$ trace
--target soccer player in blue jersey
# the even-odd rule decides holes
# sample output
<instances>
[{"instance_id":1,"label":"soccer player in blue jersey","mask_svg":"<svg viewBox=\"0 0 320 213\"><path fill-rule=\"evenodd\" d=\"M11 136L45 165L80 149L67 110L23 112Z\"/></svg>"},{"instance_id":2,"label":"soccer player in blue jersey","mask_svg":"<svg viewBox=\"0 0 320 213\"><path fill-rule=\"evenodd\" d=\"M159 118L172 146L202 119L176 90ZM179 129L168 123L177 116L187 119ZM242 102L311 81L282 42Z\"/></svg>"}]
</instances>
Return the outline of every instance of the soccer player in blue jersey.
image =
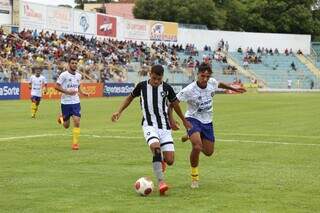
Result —
<instances>
[{"instance_id":1,"label":"soccer player in blue jersey","mask_svg":"<svg viewBox=\"0 0 320 213\"><path fill-rule=\"evenodd\" d=\"M217 88L221 88L235 91L241 93L247 91L243 88L235 88L211 78L212 70L210 66L202 63L198 70L197 81L190 84L181 90L177 95L177 99L187 103L187 110L185 114L186 119L192 124L192 128L187 131L187 135L182 138L183 141L190 139L192 145L192 149L190 154L191 174L191 188L199 188L199 175L198 167L199 161L199 156L201 152L210 157L214 151L215 138L212 120L213 104L213 96Z\"/></svg>"}]
</instances>

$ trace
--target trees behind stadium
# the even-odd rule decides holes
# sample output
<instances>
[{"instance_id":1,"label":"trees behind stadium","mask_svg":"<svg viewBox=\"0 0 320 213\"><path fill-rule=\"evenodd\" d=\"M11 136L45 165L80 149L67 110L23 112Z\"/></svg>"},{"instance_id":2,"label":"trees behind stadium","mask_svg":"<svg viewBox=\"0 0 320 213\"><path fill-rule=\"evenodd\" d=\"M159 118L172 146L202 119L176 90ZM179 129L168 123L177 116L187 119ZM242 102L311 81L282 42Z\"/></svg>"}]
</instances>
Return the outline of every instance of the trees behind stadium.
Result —
<instances>
[{"instance_id":1,"label":"trees behind stadium","mask_svg":"<svg viewBox=\"0 0 320 213\"><path fill-rule=\"evenodd\" d=\"M314 41L320 41L320 0L301 0L299 1L285 0L202 0L137 0L133 12L135 17L141 19L147 19L177 22L187 24L198 24L205 25L210 29L229 30L236 31L259 32L286 33L307 34L311 34Z\"/></svg>"}]
</instances>

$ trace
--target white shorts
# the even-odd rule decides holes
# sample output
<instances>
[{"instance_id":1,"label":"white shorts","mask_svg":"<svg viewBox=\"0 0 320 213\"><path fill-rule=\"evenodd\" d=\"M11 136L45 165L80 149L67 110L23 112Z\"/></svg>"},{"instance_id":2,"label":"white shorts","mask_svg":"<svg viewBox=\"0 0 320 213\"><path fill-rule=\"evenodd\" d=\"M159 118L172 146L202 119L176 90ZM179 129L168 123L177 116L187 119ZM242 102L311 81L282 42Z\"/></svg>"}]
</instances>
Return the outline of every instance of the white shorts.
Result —
<instances>
[{"instance_id":1,"label":"white shorts","mask_svg":"<svg viewBox=\"0 0 320 213\"><path fill-rule=\"evenodd\" d=\"M154 143L159 142L160 142L161 151L174 151L174 147L173 140L171 132L171 130L162 129L158 129L152 126L142 126L143 130L145 139L149 146Z\"/></svg>"}]
</instances>

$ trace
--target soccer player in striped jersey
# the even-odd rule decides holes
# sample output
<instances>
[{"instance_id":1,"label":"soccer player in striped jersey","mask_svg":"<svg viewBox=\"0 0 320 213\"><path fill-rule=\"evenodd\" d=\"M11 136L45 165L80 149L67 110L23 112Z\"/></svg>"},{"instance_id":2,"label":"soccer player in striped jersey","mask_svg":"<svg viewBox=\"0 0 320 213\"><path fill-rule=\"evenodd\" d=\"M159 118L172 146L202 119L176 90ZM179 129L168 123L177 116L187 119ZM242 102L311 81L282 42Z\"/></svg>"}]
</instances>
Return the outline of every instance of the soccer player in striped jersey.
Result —
<instances>
[{"instance_id":1,"label":"soccer player in striped jersey","mask_svg":"<svg viewBox=\"0 0 320 213\"><path fill-rule=\"evenodd\" d=\"M191 174L191 188L199 188L199 174L198 168L200 151L207 156L211 156L214 151L214 146L215 138L212 120L213 104L213 96L217 88L229 89L241 93L247 91L243 88L235 88L211 78L212 71L211 66L202 63L198 70L197 81L190 84L181 90L177 95L178 101L182 101L187 103L187 110L185 114L186 119L192 124L192 128L187 131L187 136L182 137L183 142L190 139L192 145L192 149L190 154ZM173 109L169 109L171 113Z\"/></svg>"},{"instance_id":2,"label":"soccer player in striped jersey","mask_svg":"<svg viewBox=\"0 0 320 213\"><path fill-rule=\"evenodd\" d=\"M35 65L32 69L36 73L30 77L29 82L29 89L31 89L31 102L32 100L31 108L32 114L31 112L31 117L34 118L36 117L36 114L38 110L39 105L41 100L42 94L42 90L43 86L45 87L44 92L45 94L47 90L47 82L46 78L42 75L41 76L41 71L42 71L40 66Z\"/></svg>"},{"instance_id":3,"label":"soccer player in striped jersey","mask_svg":"<svg viewBox=\"0 0 320 213\"><path fill-rule=\"evenodd\" d=\"M76 56L71 56L68 62L69 64L68 70L60 74L55 89L62 93L61 100L61 107L62 115L59 116L58 121L59 124L63 124L64 128L69 128L70 124L70 117L72 117L74 126L73 130L72 145L72 150L78 150L79 148L80 126L81 110L79 94L80 93L85 96L89 96L81 90L80 86L80 82L82 77L80 73L77 72L77 66L78 60Z\"/></svg>"},{"instance_id":4,"label":"soccer player in striped jersey","mask_svg":"<svg viewBox=\"0 0 320 213\"><path fill-rule=\"evenodd\" d=\"M160 195L164 195L168 189L168 185L164 182L163 166L162 161L169 165L174 164L174 148L173 139L171 133L171 124L176 125L168 116L168 101L182 121L186 129L192 128L190 124L185 118L178 103L175 92L171 86L163 81L163 74L164 70L161 65L154 65L151 69L149 80L138 83L132 93L128 96L126 98L117 111L112 114L112 121L114 122L118 120L123 112L130 104L134 98L139 97L143 115L142 123L142 127L145 139L151 150L153 155L153 170L158 181Z\"/></svg>"}]
</instances>

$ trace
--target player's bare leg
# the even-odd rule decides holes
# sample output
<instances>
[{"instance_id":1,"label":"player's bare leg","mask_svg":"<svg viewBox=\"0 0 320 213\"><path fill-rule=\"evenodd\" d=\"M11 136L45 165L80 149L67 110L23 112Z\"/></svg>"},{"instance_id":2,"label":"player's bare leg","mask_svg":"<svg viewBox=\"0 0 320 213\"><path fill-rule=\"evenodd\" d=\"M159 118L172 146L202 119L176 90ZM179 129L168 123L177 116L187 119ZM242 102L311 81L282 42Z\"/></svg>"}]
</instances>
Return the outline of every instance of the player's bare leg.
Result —
<instances>
[{"instance_id":1,"label":"player's bare leg","mask_svg":"<svg viewBox=\"0 0 320 213\"><path fill-rule=\"evenodd\" d=\"M162 172L165 172L166 168L166 165L170 165L169 166L173 165L174 161L174 151L164 151L163 154L162 168Z\"/></svg>"},{"instance_id":2,"label":"player's bare leg","mask_svg":"<svg viewBox=\"0 0 320 213\"><path fill-rule=\"evenodd\" d=\"M67 121L63 120L63 124L62 122L64 128L67 129L69 128L70 124L70 118L69 120L65 120Z\"/></svg>"},{"instance_id":3,"label":"player's bare leg","mask_svg":"<svg viewBox=\"0 0 320 213\"><path fill-rule=\"evenodd\" d=\"M198 183L199 179L199 173L198 169L200 152L203 150L201 137L199 132L195 132L190 136L190 140L192 144L192 150L190 154L191 173L191 180L192 180L191 184L191 188L197 188L199 187Z\"/></svg>"},{"instance_id":4,"label":"player's bare leg","mask_svg":"<svg viewBox=\"0 0 320 213\"><path fill-rule=\"evenodd\" d=\"M74 127L73 129L72 146L72 150L77 150L79 149L79 145L80 129L80 117L76 116L72 116L73 120Z\"/></svg>"},{"instance_id":5,"label":"player's bare leg","mask_svg":"<svg viewBox=\"0 0 320 213\"><path fill-rule=\"evenodd\" d=\"M208 156L212 156L214 152L214 142L204 139L202 141L202 151L204 155Z\"/></svg>"},{"instance_id":6,"label":"player's bare leg","mask_svg":"<svg viewBox=\"0 0 320 213\"><path fill-rule=\"evenodd\" d=\"M162 171L162 159L160 146L160 142L155 142L150 145L150 148L153 154L153 169L154 173L157 178L158 182L159 190L160 195L165 195L165 192L169 189L167 184L164 181L164 175Z\"/></svg>"}]
</instances>

